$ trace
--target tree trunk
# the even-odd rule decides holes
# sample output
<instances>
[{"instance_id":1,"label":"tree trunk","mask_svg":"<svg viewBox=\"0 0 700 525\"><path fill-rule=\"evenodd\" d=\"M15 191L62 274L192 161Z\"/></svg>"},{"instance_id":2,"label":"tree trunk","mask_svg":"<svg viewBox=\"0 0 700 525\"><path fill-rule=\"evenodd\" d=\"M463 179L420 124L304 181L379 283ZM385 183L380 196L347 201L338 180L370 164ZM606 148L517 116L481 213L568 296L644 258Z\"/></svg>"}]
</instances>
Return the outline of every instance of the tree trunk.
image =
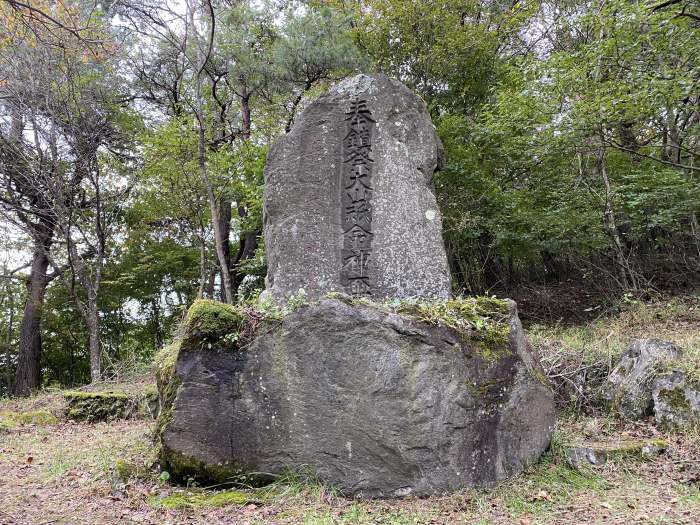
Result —
<instances>
[{"instance_id":1,"label":"tree trunk","mask_svg":"<svg viewBox=\"0 0 700 525\"><path fill-rule=\"evenodd\" d=\"M199 237L200 245L200 273L199 286L197 296L198 300L204 298L207 275L207 271L206 264L207 260L206 253L206 243L204 230L205 229L201 228Z\"/></svg>"},{"instance_id":2,"label":"tree trunk","mask_svg":"<svg viewBox=\"0 0 700 525\"><path fill-rule=\"evenodd\" d=\"M605 197L603 217L604 226L613 241L613 246L620 279L620 285L626 290L637 288L634 274L625 256L623 242L620 236L617 224L613 203L612 186L608 175L604 147L601 135L601 143L597 153L597 159L598 171L603 182L605 192L604 197Z\"/></svg>"},{"instance_id":3,"label":"tree trunk","mask_svg":"<svg viewBox=\"0 0 700 525\"><path fill-rule=\"evenodd\" d=\"M48 282L47 271L49 264L48 251L51 242L49 233L35 241L35 245L28 284L28 294L20 329L19 353L15 377L14 396L27 396L39 388L41 381L41 366L40 366L42 346L40 327L43 303Z\"/></svg>"},{"instance_id":4,"label":"tree trunk","mask_svg":"<svg viewBox=\"0 0 700 525\"><path fill-rule=\"evenodd\" d=\"M216 200L211 182L208 176L206 166L205 139L203 123L200 123L199 136L198 158L199 172L206 190L210 207L215 240L215 246L222 278L222 285L224 302L231 304L233 303L233 294L230 271L226 256L225 245L228 245L228 239L224 237L224 232L222 232L217 200Z\"/></svg>"},{"instance_id":5,"label":"tree trunk","mask_svg":"<svg viewBox=\"0 0 700 525\"><path fill-rule=\"evenodd\" d=\"M232 284L237 288L242 283L243 275L237 267L241 262L254 257L258 244L259 231L248 231L240 234L239 249L232 274Z\"/></svg>"},{"instance_id":6,"label":"tree trunk","mask_svg":"<svg viewBox=\"0 0 700 525\"><path fill-rule=\"evenodd\" d=\"M100 328L99 315L95 298L90 298L88 306L88 323L89 338L90 360L91 382L95 382L101 380L101 357Z\"/></svg>"},{"instance_id":7,"label":"tree trunk","mask_svg":"<svg viewBox=\"0 0 700 525\"><path fill-rule=\"evenodd\" d=\"M221 236L223 240L223 244L222 248L226 262L226 267L229 274L229 279L231 283L231 289L233 295L237 292L237 286L234 282L235 277L230 274L236 273L232 267L231 261L230 244L230 238L232 211L232 204L230 199L226 197L221 197L219 203L219 215L218 219ZM226 301L226 297L222 285L222 300ZM223 270L220 276L222 284L224 281Z\"/></svg>"},{"instance_id":8,"label":"tree trunk","mask_svg":"<svg viewBox=\"0 0 700 525\"><path fill-rule=\"evenodd\" d=\"M160 309L159 298L157 297L152 299L152 316L154 327L154 341L156 349L161 349L164 345L164 336L161 324L160 315Z\"/></svg>"}]
</instances>

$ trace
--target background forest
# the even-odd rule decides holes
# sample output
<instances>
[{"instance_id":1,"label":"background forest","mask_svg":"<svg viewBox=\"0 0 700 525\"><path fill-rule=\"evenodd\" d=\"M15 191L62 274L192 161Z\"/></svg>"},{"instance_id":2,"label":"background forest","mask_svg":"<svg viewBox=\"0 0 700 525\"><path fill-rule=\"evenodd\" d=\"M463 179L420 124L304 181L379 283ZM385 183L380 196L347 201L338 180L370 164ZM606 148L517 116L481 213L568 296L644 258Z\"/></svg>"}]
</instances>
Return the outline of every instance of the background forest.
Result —
<instances>
[{"instance_id":1,"label":"background forest","mask_svg":"<svg viewBox=\"0 0 700 525\"><path fill-rule=\"evenodd\" d=\"M193 0L35 1L0 0L0 297L0 394L27 394L42 385L72 385L117 376L148 361L167 340L187 306L199 296L231 302L253 299L264 285L265 258L261 236L263 172L267 147L290 128L301 109L332 83L354 73L380 71L400 79L425 99L446 150L448 166L435 179L455 293L508 295L521 301L524 318L541 295L554 322L567 312L587 309L580 297L621 300L695 288L700 280L700 62L700 7L696 0L627 0L487 2L468 0L344 0L315 1Z\"/></svg>"}]
</instances>

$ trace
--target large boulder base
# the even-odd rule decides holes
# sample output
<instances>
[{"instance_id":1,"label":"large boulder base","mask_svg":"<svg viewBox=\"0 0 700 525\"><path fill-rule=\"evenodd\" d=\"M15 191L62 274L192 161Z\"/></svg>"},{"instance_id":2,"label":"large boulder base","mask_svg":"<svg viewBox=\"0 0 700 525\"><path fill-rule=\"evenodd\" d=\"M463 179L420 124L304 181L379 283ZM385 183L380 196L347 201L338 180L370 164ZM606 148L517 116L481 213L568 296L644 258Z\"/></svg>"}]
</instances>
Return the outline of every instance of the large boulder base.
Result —
<instances>
[{"instance_id":1,"label":"large boulder base","mask_svg":"<svg viewBox=\"0 0 700 525\"><path fill-rule=\"evenodd\" d=\"M516 473L537 459L548 446L554 424L553 400L546 379L525 338L513 303L486 299L435 305L435 315L426 307L400 313L362 301L327 299L302 307L279 320L262 323L250 343L242 337L208 337L191 314L182 339L160 360L158 375L163 407L157 426L162 466L175 476L222 482L243 474L260 481L294 468L309 471L346 494L370 497L425 495L471 486L488 485ZM440 324L439 315L467 315L470 307L480 331L455 330L454 317ZM491 320L484 317L484 304L492 309Z\"/></svg>"},{"instance_id":2,"label":"large boulder base","mask_svg":"<svg viewBox=\"0 0 700 525\"><path fill-rule=\"evenodd\" d=\"M442 162L443 150L424 102L404 85L383 75L359 75L343 81L308 106L300 115L289 133L278 139L269 150L265 168L264 219L265 252L268 264L267 293L282 303L303 289L308 299L317 299L332 291L364 295L365 291L351 292L348 277L367 276L368 293L374 300L414 297L447 299L450 294L450 276L442 235L441 218L433 188L433 175ZM370 150L365 167L372 173L354 182L349 173L353 164L352 140L348 145L353 108L367 117L367 135L363 139ZM350 256L360 252L364 254L361 260Z\"/></svg>"},{"instance_id":3,"label":"large boulder base","mask_svg":"<svg viewBox=\"0 0 700 525\"><path fill-rule=\"evenodd\" d=\"M625 418L635 420L651 415L653 404L652 393L654 382L663 367L681 355L682 351L674 343L655 339L641 339L632 341L621 357L620 361L612 371L603 386L603 398L607 404Z\"/></svg>"}]
</instances>

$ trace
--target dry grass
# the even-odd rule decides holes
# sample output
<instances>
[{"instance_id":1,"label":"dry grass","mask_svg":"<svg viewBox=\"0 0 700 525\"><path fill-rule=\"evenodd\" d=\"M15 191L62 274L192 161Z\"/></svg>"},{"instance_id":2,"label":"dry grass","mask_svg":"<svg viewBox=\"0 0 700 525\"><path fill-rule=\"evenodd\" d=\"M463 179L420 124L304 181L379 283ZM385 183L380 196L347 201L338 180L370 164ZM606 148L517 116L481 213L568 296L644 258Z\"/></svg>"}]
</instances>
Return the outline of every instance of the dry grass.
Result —
<instances>
[{"instance_id":1,"label":"dry grass","mask_svg":"<svg viewBox=\"0 0 700 525\"><path fill-rule=\"evenodd\" d=\"M594 413L597 408L596 389L605 378L633 339L650 338L672 341L684 350L684 357L673 365L700 378L700 296L684 296L661 302L645 303L632 300L623 304L622 311L616 315L603 317L582 325L570 326L554 326L532 325L528 331L531 342L539 354L546 372L552 380L560 407L577 412Z\"/></svg>"}]
</instances>

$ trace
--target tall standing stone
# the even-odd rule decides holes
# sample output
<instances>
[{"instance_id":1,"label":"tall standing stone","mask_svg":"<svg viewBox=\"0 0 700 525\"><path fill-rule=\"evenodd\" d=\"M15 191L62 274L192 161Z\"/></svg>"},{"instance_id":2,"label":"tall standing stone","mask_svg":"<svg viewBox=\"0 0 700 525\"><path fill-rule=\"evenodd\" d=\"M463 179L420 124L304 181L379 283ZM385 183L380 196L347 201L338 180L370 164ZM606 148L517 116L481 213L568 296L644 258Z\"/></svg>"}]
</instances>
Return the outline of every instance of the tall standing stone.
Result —
<instances>
[{"instance_id":1,"label":"tall standing stone","mask_svg":"<svg viewBox=\"0 0 700 525\"><path fill-rule=\"evenodd\" d=\"M332 290L375 299L414 297L447 299L450 292L449 269L442 239L441 220L433 189L432 176L441 164L443 151L424 102L402 84L383 75L359 75L342 82L303 111L290 132L275 143L269 152L265 173L265 237L268 262L267 289L275 299L286 300L302 288L312 300Z\"/></svg>"}]
</instances>

